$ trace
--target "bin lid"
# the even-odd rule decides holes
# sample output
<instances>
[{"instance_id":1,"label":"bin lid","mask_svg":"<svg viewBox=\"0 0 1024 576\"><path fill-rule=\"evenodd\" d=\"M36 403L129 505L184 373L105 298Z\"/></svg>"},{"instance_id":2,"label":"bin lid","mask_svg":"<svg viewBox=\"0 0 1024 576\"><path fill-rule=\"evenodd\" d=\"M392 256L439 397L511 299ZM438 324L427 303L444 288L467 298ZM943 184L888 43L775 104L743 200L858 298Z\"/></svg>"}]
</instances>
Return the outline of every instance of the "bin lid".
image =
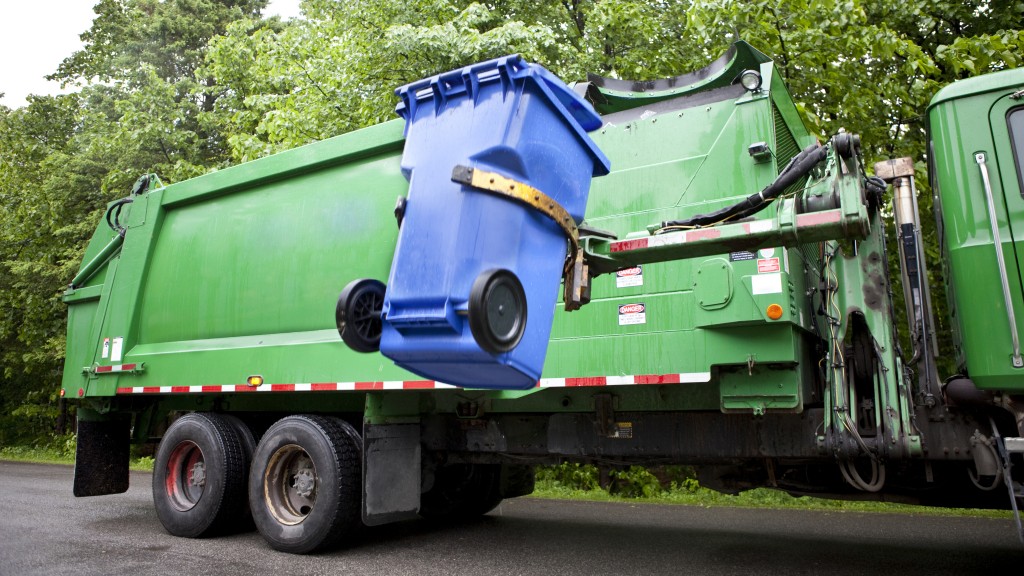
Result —
<instances>
[{"instance_id":1,"label":"bin lid","mask_svg":"<svg viewBox=\"0 0 1024 576\"><path fill-rule=\"evenodd\" d=\"M491 82L502 82L508 89L518 82L534 81L590 150L595 162L594 175L603 175L609 172L611 163L586 133L601 127L603 122L590 103L577 94L555 75L540 65L527 62L518 53L475 64L419 80L396 89L395 93L402 99L396 107L396 113L409 121L418 103L437 98L442 101L461 96L471 96L481 84Z\"/></svg>"}]
</instances>

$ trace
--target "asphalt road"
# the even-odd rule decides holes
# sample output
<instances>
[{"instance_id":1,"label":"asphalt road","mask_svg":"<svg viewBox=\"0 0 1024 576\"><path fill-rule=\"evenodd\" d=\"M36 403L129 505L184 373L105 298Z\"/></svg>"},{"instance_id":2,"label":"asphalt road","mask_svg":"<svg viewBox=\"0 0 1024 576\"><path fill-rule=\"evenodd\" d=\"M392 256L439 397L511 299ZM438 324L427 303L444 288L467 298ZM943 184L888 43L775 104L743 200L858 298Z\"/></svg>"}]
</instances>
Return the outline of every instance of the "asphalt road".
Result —
<instances>
[{"instance_id":1,"label":"asphalt road","mask_svg":"<svg viewBox=\"0 0 1024 576\"><path fill-rule=\"evenodd\" d=\"M419 521L371 529L347 548L318 556L295 556L274 552L253 532L206 540L190 540L168 536L153 512L149 473L133 473L127 494L79 499L71 495L72 471L70 467L0 462L0 575L152 574L177 576L291 574L416 575L449 574L504 575L557 574L561 576L678 574L687 576L727 574L844 575L861 574L1014 576L1024 568L1024 551L1009 520L945 517L614 504L523 499L511 500L480 520L454 527L440 527Z\"/></svg>"}]
</instances>

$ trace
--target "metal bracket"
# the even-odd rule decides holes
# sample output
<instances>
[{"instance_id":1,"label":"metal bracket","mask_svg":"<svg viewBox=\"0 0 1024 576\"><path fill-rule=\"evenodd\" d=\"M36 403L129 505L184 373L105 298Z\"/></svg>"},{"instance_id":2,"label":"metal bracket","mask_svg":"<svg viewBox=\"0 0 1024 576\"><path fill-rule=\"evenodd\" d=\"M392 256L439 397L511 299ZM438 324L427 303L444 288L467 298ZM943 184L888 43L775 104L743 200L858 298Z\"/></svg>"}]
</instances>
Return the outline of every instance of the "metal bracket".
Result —
<instances>
[{"instance_id":1,"label":"metal bracket","mask_svg":"<svg viewBox=\"0 0 1024 576\"><path fill-rule=\"evenodd\" d=\"M539 190L527 184L505 177L498 173L457 165L453 170L451 179L455 182L480 190L496 194L508 198L542 213L552 219L565 233L570 243L569 252L563 269L564 289L564 303L566 311L576 310L590 301L590 284L589 267L579 246L579 231L573 218L558 202Z\"/></svg>"},{"instance_id":2,"label":"metal bracket","mask_svg":"<svg viewBox=\"0 0 1024 576\"><path fill-rule=\"evenodd\" d=\"M135 374L144 372L145 368L145 363L126 363L128 364L110 365L96 365L84 367L82 371L87 374L92 375L129 374Z\"/></svg>"},{"instance_id":3,"label":"metal bracket","mask_svg":"<svg viewBox=\"0 0 1024 576\"><path fill-rule=\"evenodd\" d=\"M1018 506L1018 500L1024 501L1024 494L1019 493L1015 488L1015 484L1011 474L1012 463L1010 455L1024 447L1021 442L1022 438L1016 437L1002 438L994 421L990 416L989 421L991 425L1003 476L1004 483L1007 487L1019 539L1024 545L1024 525L1022 525L1020 510Z\"/></svg>"},{"instance_id":4,"label":"metal bracket","mask_svg":"<svg viewBox=\"0 0 1024 576\"><path fill-rule=\"evenodd\" d=\"M598 434L603 437L609 437L613 435L615 430L614 397L610 394L596 394L594 397L596 425Z\"/></svg>"},{"instance_id":5,"label":"metal bracket","mask_svg":"<svg viewBox=\"0 0 1024 576\"><path fill-rule=\"evenodd\" d=\"M987 203L988 214L998 267L1012 342L1012 365L1017 368L1024 367L1024 359L1021 355L1021 351L1015 316L1006 267L1002 251L1002 243L1000 235L991 184L986 162L986 156L984 152L979 152L974 155L980 170Z\"/></svg>"}]
</instances>

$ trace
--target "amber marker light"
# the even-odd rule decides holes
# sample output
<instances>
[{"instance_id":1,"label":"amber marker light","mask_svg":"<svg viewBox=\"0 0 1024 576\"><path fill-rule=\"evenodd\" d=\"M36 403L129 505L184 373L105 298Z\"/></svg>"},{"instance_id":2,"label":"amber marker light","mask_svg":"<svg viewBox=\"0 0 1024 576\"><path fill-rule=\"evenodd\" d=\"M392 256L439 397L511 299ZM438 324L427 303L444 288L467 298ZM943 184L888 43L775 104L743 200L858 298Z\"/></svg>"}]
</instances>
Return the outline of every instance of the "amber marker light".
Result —
<instances>
[{"instance_id":1,"label":"amber marker light","mask_svg":"<svg viewBox=\"0 0 1024 576\"><path fill-rule=\"evenodd\" d=\"M777 320L781 318L783 314L783 309L780 305L776 304L770 304L766 310L767 316L772 320Z\"/></svg>"},{"instance_id":2,"label":"amber marker light","mask_svg":"<svg viewBox=\"0 0 1024 576\"><path fill-rule=\"evenodd\" d=\"M257 387L263 384L264 380L262 376L254 375L247 378L247 384L253 387Z\"/></svg>"}]
</instances>

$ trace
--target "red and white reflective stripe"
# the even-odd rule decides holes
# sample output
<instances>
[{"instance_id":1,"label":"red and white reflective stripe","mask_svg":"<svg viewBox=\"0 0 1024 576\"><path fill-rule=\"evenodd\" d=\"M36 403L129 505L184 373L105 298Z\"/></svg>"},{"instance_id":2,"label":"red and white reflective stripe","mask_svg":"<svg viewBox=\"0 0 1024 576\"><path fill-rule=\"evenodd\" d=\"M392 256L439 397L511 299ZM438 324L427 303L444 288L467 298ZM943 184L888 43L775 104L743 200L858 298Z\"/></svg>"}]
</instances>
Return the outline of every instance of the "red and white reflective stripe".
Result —
<instances>
[{"instance_id":1,"label":"red and white reflective stripe","mask_svg":"<svg viewBox=\"0 0 1024 576\"><path fill-rule=\"evenodd\" d=\"M357 391L394 390L456 389L460 387L428 380L415 380L413 381L392 381L280 384L266 384L256 387L243 384L233 385L152 386L121 387L116 390L116 394L207 393L233 393L237 392L254 393L279 392ZM695 383L709 382L711 378L710 372L653 375L609 376L541 379L537 387L577 387L598 386Z\"/></svg>"},{"instance_id":2,"label":"red and white reflective stripe","mask_svg":"<svg viewBox=\"0 0 1024 576\"><path fill-rule=\"evenodd\" d=\"M131 371L136 370L137 364L131 364L114 365L104 366L97 366L95 370L96 373L107 373L116 372Z\"/></svg>"},{"instance_id":3,"label":"red and white reflective stripe","mask_svg":"<svg viewBox=\"0 0 1024 576\"><path fill-rule=\"evenodd\" d=\"M721 237L721 229L708 228L679 232L673 232L660 235L623 240L610 243L609 252L614 253L666 246L704 240L716 239ZM744 229L749 233L751 229Z\"/></svg>"},{"instance_id":4,"label":"red and white reflective stripe","mask_svg":"<svg viewBox=\"0 0 1024 576\"><path fill-rule=\"evenodd\" d=\"M700 372L696 373L684 373L653 375L603 376L593 377L540 379L539 387L581 387L627 385L652 385L667 384L700 383L709 382L711 378L711 372Z\"/></svg>"}]
</instances>

